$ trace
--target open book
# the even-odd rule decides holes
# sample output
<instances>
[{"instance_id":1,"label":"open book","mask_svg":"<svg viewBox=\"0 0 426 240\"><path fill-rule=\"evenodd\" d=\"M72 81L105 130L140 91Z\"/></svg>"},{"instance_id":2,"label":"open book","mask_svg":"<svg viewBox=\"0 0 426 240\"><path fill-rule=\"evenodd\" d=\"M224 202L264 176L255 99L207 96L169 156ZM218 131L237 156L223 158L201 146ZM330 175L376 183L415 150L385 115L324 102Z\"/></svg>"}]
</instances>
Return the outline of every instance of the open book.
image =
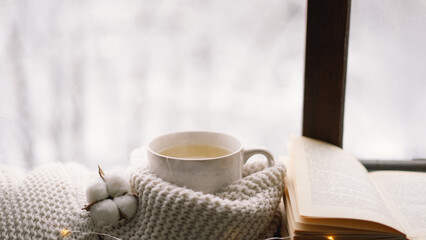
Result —
<instances>
[{"instance_id":1,"label":"open book","mask_svg":"<svg viewBox=\"0 0 426 240\"><path fill-rule=\"evenodd\" d=\"M287 167L285 198L285 206L287 227L290 235L294 239L326 239L330 240L349 239L426 239L426 173L422 173L398 171L379 171L369 173L359 161L336 146L305 137L294 137L289 146L289 157L284 160Z\"/></svg>"}]
</instances>

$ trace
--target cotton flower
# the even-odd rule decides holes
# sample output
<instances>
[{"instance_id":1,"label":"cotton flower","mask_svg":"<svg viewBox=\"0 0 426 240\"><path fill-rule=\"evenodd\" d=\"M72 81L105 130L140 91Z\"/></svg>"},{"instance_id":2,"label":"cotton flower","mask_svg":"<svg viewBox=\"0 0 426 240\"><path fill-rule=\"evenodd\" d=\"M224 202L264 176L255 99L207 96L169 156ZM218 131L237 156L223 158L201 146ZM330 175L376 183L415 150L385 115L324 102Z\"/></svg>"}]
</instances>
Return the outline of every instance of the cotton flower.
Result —
<instances>
[{"instance_id":1,"label":"cotton flower","mask_svg":"<svg viewBox=\"0 0 426 240\"><path fill-rule=\"evenodd\" d=\"M112 170L105 175L105 180L107 187L108 194L112 197L119 196L124 194L130 190L130 185L129 180L124 177L125 173L120 171Z\"/></svg>"},{"instance_id":2,"label":"cotton flower","mask_svg":"<svg viewBox=\"0 0 426 240\"><path fill-rule=\"evenodd\" d=\"M105 200L95 203L90 209L90 213L92 217L96 221L100 223L105 223L109 224L117 222L120 218L119 210L118 210L117 206L113 200L109 199L105 199Z\"/></svg>"},{"instance_id":3,"label":"cotton flower","mask_svg":"<svg viewBox=\"0 0 426 240\"><path fill-rule=\"evenodd\" d=\"M118 208L120 212L123 216L124 218L129 219L133 217L136 212L137 208L137 200L134 195L128 194L120 196L114 198L114 201Z\"/></svg>"},{"instance_id":4,"label":"cotton flower","mask_svg":"<svg viewBox=\"0 0 426 240\"><path fill-rule=\"evenodd\" d=\"M88 185L86 191L86 198L87 202L91 203L102 200L106 199L109 195L107 191L107 185L103 179L101 177L97 176L98 177L93 178L89 184Z\"/></svg>"},{"instance_id":5,"label":"cotton flower","mask_svg":"<svg viewBox=\"0 0 426 240\"><path fill-rule=\"evenodd\" d=\"M131 191L130 183L124 172L121 172L114 170L105 173L99 166L99 176L91 180L86 189L86 197L88 204L83 209L90 211L90 215L97 223L106 224L111 224L123 219L130 219L135 215L137 208L137 197Z\"/></svg>"}]
</instances>

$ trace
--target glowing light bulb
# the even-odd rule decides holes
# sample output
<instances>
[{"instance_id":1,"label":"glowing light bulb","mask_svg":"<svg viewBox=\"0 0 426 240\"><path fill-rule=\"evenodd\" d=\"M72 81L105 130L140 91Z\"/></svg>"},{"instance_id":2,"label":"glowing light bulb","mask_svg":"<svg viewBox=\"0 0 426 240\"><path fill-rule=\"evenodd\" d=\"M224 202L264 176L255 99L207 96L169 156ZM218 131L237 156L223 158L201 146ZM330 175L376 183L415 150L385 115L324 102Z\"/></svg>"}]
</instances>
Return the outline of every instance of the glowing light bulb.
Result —
<instances>
[{"instance_id":1,"label":"glowing light bulb","mask_svg":"<svg viewBox=\"0 0 426 240\"><path fill-rule=\"evenodd\" d=\"M327 236L327 239L330 240L334 240L334 237L332 236Z\"/></svg>"},{"instance_id":2,"label":"glowing light bulb","mask_svg":"<svg viewBox=\"0 0 426 240\"><path fill-rule=\"evenodd\" d=\"M69 229L63 228L60 233L61 237L63 238L68 236L72 233L68 230Z\"/></svg>"}]
</instances>

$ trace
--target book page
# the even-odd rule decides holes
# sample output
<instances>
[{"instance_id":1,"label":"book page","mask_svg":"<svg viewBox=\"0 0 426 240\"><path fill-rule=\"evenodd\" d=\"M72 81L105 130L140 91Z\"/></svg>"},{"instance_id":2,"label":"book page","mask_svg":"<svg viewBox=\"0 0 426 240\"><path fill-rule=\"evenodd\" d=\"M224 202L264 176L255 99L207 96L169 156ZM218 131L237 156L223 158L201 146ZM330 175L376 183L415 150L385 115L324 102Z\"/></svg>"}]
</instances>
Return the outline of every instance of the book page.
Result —
<instances>
[{"instance_id":1,"label":"book page","mask_svg":"<svg viewBox=\"0 0 426 240\"><path fill-rule=\"evenodd\" d=\"M379 171L370 173L371 178L375 183L383 196L391 205L396 215L398 220L404 228L406 234L411 238L422 237L426 238L426 173L398 171Z\"/></svg>"},{"instance_id":2,"label":"book page","mask_svg":"<svg viewBox=\"0 0 426 240\"><path fill-rule=\"evenodd\" d=\"M358 229L381 232L396 233L400 233L393 229L381 224L369 221L358 220L350 219L322 218L302 218L298 210L298 206L295 195L294 189L293 174L294 169L293 164L289 160L289 158L282 158L284 163L287 167L287 171L285 179L285 191L286 207L290 208L287 217L294 222L288 221L299 231L307 230L299 227L305 224L309 224L309 230L314 231L320 229L324 230L329 229L327 230L334 229L332 232L337 233L336 229L337 230L344 228L354 232Z\"/></svg>"},{"instance_id":3,"label":"book page","mask_svg":"<svg viewBox=\"0 0 426 240\"><path fill-rule=\"evenodd\" d=\"M292 163L294 166L294 183L296 199L299 213L302 217L315 218L340 218L355 219L376 222L383 224L402 232L402 229L390 213L375 186L370 179L366 170L358 160L344 152L343 150L333 145L316 140L304 137L296 137L292 139L291 146L289 150Z\"/></svg>"}]
</instances>

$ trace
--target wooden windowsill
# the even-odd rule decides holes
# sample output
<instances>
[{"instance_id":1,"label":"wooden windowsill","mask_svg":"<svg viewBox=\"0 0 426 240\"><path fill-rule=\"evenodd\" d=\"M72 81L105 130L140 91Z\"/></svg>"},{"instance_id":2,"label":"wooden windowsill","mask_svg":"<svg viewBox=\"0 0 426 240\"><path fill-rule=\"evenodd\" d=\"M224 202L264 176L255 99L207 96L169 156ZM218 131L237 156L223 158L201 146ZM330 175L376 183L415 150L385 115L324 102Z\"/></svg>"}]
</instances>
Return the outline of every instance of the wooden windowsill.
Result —
<instances>
[{"instance_id":1,"label":"wooden windowsill","mask_svg":"<svg viewBox=\"0 0 426 240\"><path fill-rule=\"evenodd\" d=\"M368 171L387 170L398 170L411 171L426 172L426 159L416 159L412 160L361 160L362 164L366 167Z\"/></svg>"}]
</instances>

